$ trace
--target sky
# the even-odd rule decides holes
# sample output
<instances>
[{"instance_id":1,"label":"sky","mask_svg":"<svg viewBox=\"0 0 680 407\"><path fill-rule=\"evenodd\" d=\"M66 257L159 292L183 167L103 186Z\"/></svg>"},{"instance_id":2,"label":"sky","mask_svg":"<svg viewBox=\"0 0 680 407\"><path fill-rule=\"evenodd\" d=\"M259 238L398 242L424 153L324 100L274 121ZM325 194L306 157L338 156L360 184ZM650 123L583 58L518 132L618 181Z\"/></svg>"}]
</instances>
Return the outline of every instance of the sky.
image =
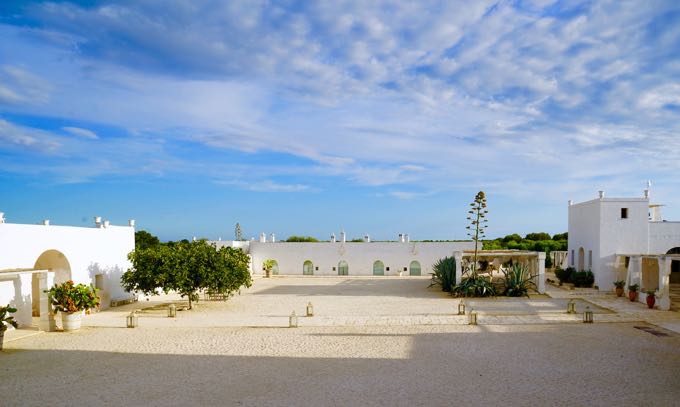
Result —
<instances>
[{"instance_id":1,"label":"sky","mask_svg":"<svg viewBox=\"0 0 680 407\"><path fill-rule=\"evenodd\" d=\"M295 234L325 239L344 230L349 238L396 239L399 233L408 233L412 239L466 239L467 209L478 190L485 190L488 200L488 237L543 231L553 234L567 231L567 202L593 199L601 189L609 196L641 196L650 179L652 201L666 204L664 218L680 221L680 2L674 1L346 1L110 1L57 2L3 0L0 4L0 209L9 223L37 223L46 218L56 225L91 226L96 215L119 225L136 218L137 225L167 241L195 237L232 239L238 221L246 238L273 233L280 239Z\"/></svg>"}]
</instances>

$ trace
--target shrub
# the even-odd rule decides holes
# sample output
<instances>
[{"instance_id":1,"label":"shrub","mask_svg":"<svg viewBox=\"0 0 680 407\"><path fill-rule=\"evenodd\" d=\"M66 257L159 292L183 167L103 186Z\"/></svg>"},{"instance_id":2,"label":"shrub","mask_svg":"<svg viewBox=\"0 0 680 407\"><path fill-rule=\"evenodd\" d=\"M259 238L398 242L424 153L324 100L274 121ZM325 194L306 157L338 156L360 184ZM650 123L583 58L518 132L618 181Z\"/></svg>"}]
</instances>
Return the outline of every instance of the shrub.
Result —
<instances>
[{"instance_id":1,"label":"shrub","mask_svg":"<svg viewBox=\"0 0 680 407\"><path fill-rule=\"evenodd\" d=\"M507 296L514 297L528 296L528 291L531 286L535 287L535 283L533 281L534 276L530 275L528 268L524 265L519 264L515 264L507 271L503 271L505 275L505 289L503 294Z\"/></svg>"},{"instance_id":2,"label":"shrub","mask_svg":"<svg viewBox=\"0 0 680 407\"><path fill-rule=\"evenodd\" d=\"M451 291L454 296L461 297L479 297L496 296L496 289L491 280L491 276L484 276L474 273L469 276L462 279L461 284L453 287Z\"/></svg>"},{"instance_id":3,"label":"shrub","mask_svg":"<svg viewBox=\"0 0 680 407\"><path fill-rule=\"evenodd\" d=\"M456 266L455 257L447 257L438 260L433 266L434 278L433 284L437 284L441 285L443 291L450 292L452 288L455 284Z\"/></svg>"},{"instance_id":4,"label":"shrub","mask_svg":"<svg viewBox=\"0 0 680 407\"><path fill-rule=\"evenodd\" d=\"M545 268L552 268L553 264L552 260L551 253L546 253L545 264Z\"/></svg>"},{"instance_id":5,"label":"shrub","mask_svg":"<svg viewBox=\"0 0 680 407\"><path fill-rule=\"evenodd\" d=\"M573 267L569 267L566 269L557 268L555 271L555 275L558 280L559 280L560 284L565 283L571 282L571 277L572 275L575 271Z\"/></svg>"},{"instance_id":6,"label":"shrub","mask_svg":"<svg viewBox=\"0 0 680 407\"><path fill-rule=\"evenodd\" d=\"M572 273L571 277L571 281L575 287L587 287L589 288L593 286L594 282L594 276L591 270L586 271L581 271Z\"/></svg>"},{"instance_id":7,"label":"shrub","mask_svg":"<svg viewBox=\"0 0 680 407\"><path fill-rule=\"evenodd\" d=\"M625 286L625 281L623 280L617 280L619 281L614 281L613 283L616 288L624 288Z\"/></svg>"}]
</instances>

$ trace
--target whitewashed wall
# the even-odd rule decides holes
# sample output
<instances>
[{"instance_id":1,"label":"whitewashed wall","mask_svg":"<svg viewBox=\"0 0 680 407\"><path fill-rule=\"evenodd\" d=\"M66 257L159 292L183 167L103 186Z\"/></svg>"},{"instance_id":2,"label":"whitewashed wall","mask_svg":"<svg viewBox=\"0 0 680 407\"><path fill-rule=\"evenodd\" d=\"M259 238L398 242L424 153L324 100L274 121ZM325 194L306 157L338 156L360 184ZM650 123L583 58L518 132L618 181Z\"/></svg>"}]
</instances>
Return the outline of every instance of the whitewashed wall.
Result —
<instances>
[{"instance_id":1,"label":"whitewashed wall","mask_svg":"<svg viewBox=\"0 0 680 407\"><path fill-rule=\"evenodd\" d=\"M649 222L649 249L650 253L665 254L671 249L676 247L680 247L680 222Z\"/></svg>"},{"instance_id":2,"label":"whitewashed wall","mask_svg":"<svg viewBox=\"0 0 680 407\"><path fill-rule=\"evenodd\" d=\"M671 248L680 246L680 222L649 222L649 197L617 198L608 198L604 197L569 206L569 239L568 248L569 264L578 268L578 254L580 246L584 248L584 268L588 269L588 251L593 250L593 259L592 270L595 275L595 284L606 290L612 287L613 281L617 280L616 254L664 254ZM621 208L628 208L628 217L624 219L621 215ZM572 249L574 254L572 262Z\"/></svg>"},{"instance_id":3,"label":"whitewashed wall","mask_svg":"<svg viewBox=\"0 0 680 407\"><path fill-rule=\"evenodd\" d=\"M32 302L35 290L32 286L32 278L30 274L17 275L6 272L12 269L53 269L55 282L60 282L70 278L76 283L95 284L95 275L102 275L103 289L103 306L108 307L110 299L130 296L120 287L120 278L130 265L126 255L134 249L134 227L111 226L98 228L14 224L0 223L0 304L11 303L19 308L17 319L24 323L30 323Z\"/></svg>"},{"instance_id":4,"label":"whitewashed wall","mask_svg":"<svg viewBox=\"0 0 680 407\"><path fill-rule=\"evenodd\" d=\"M274 259L278 264L279 274L290 275L303 275L303 263L308 260L312 262L314 267L314 275L338 275L338 263L343 260L347 262L349 267L349 275L373 275L373 265L376 260L382 261L385 266L385 275L397 275L406 268L404 275L409 275L408 267L413 260L418 261L421 266L421 275L427 276L432 270L432 265L439 259L449 256L453 256L453 252L474 249L474 243L470 242L360 242L320 242L316 243L280 242L275 243L250 241L249 249L252 259L252 268L254 273L262 275L262 262L267 259Z\"/></svg>"}]
</instances>

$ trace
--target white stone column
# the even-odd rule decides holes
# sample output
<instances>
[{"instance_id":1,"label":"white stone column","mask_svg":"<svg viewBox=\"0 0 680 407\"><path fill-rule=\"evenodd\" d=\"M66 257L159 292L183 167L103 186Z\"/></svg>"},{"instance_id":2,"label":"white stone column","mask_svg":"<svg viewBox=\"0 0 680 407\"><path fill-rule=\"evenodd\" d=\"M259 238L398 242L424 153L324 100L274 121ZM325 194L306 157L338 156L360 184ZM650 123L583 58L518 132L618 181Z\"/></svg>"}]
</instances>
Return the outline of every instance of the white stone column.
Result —
<instances>
[{"instance_id":1,"label":"white stone column","mask_svg":"<svg viewBox=\"0 0 680 407\"><path fill-rule=\"evenodd\" d=\"M459 251L455 252L454 253L454 257L456 264L456 273L455 280L456 286L460 284L462 280L462 268L463 252Z\"/></svg>"},{"instance_id":2,"label":"white stone column","mask_svg":"<svg viewBox=\"0 0 680 407\"><path fill-rule=\"evenodd\" d=\"M51 311L52 309L48 299L48 295L45 291L49 289L53 285L54 277L54 273L46 271L38 273L40 297L40 315L39 330L51 332L56 331L56 323L55 318Z\"/></svg>"},{"instance_id":3,"label":"white stone column","mask_svg":"<svg viewBox=\"0 0 680 407\"><path fill-rule=\"evenodd\" d=\"M539 294L545 294L545 262L546 252L539 252L537 258L538 282L537 286Z\"/></svg>"},{"instance_id":4,"label":"white stone column","mask_svg":"<svg viewBox=\"0 0 680 407\"><path fill-rule=\"evenodd\" d=\"M629 256L629 262L627 271L625 291L627 295L629 291L628 286L636 284L641 285L642 256Z\"/></svg>"},{"instance_id":5,"label":"white stone column","mask_svg":"<svg viewBox=\"0 0 680 407\"><path fill-rule=\"evenodd\" d=\"M671 271L671 267L672 259L666 256L662 256L657 258L659 274L659 286L658 290L659 294L659 302L658 308L661 310L670 310L670 304L669 279Z\"/></svg>"}]
</instances>

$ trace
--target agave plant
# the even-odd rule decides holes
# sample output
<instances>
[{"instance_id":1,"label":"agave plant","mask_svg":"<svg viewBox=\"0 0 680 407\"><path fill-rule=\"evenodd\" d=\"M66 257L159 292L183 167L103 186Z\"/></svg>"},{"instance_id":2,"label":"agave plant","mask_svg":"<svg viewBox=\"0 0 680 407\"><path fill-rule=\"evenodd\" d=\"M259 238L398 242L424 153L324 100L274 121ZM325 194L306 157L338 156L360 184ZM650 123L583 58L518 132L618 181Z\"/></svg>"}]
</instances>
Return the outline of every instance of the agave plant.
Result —
<instances>
[{"instance_id":1,"label":"agave plant","mask_svg":"<svg viewBox=\"0 0 680 407\"><path fill-rule=\"evenodd\" d=\"M478 273L472 264L465 272L460 284L452 288L452 295L459 297L479 297L496 296L497 292L490 275L483 275Z\"/></svg>"},{"instance_id":2,"label":"agave plant","mask_svg":"<svg viewBox=\"0 0 680 407\"><path fill-rule=\"evenodd\" d=\"M508 269L503 271L505 278L505 286L504 295L511 297L515 297L528 296L528 291L530 287L536 288L533 280L536 276L530 274L527 266L522 264L514 264Z\"/></svg>"},{"instance_id":3,"label":"agave plant","mask_svg":"<svg viewBox=\"0 0 680 407\"><path fill-rule=\"evenodd\" d=\"M451 257L446 257L437 261L433 266L434 277L433 284L438 284L442 286L442 290L446 292L450 292L455 285L456 265L455 258Z\"/></svg>"}]
</instances>

